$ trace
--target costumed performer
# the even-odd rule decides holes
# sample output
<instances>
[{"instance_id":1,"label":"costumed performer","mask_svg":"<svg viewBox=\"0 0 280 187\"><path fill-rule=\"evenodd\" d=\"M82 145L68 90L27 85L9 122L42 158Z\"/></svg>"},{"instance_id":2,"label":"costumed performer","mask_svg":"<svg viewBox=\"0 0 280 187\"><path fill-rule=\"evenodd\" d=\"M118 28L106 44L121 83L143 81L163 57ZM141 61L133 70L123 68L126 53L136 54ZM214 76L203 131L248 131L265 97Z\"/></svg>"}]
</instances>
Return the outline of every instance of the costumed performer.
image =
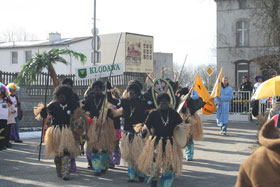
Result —
<instances>
[{"instance_id":1,"label":"costumed performer","mask_svg":"<svg viewBox=\"0 0 280 187\"><path fill-rule=\"evenodd\" d=\"M161 176L161 186L166 187L171 187L174 180L175 174L181 174L183 154L181 149L178 145L173 136L173 133L176 126L183 122L179 114L175 110L170 107L170 96L166 93L162 93L157 97L157 101L159 104L159 108L150 112L145 123L151 133L151 135L146 143L144 148L137 162L140 170L150 175L148 182L153 187L157 186L157 182L159 177Z\"/></svg>"},{"instance_id":2,"label":"costumed performer","mask_svg":"<svg viewBox=\"0 0 280 187\"><path fill-rule=\"evenodd\" d=\"M117 99L112 98L110 91L108 91L108 101L119 108L123 107L123 113L122 117L124 118L124 133L122 134L121 149L122 155L122 159L128 163L128 174L129 178L128 182L135 182L137 177L140 182L144 182L145 178L145 175L137 169L137 163L136 163L144 145L144 140L141 136L141 130L137 130L137 133L134 128L138 127L142 128L143 122L145 121L146 117L145 111L152 106L152 102L144 99L141 93L141 89L142 85L140 86L139 82L134 82L128 86L127 91L127 98Z\"/></svg>"},{"instance_id":3,"label":"costumed performer","mask_svg":"<svg viewBox=\"0 0 280 187\"><path fill-rule=\"evenodd\" d=\"M70 116L74 115L74 111L78 108L77 104L72 100L73 93L71 88L65 85L61 85L56 88L54 92L54 100L47 105L47 107L43 108L40 113L43 118L46 118L48 114L51 116L52 126L47 129L45 137L46 151L46 156L55 156L54 161L56 166L57 176L62 178L64 180L70 180L70 173L71 159L79 155L80 155L79 142L76 141L70 127Z\"/></svg>"},{"instance_id":4,"label":"costumed performer","mask_svg":"<svg viewBox=\"0 0 280 187\"><path fill-rule=\"evenodd\" d=\"M196 111L202 107L204 107L202 105L198 103L199 99L201 100L197 91L192 89L192 84L188 83L187 82L186 87L183 88L178 92L180 97L184 96L190 93L190 98L188 98L181 111L180 111L181 116L185 123L190 124L189 126L190 130L190 135L188 141L187 140L188 143L185 149L186 159L187 161L191 161L193 160L194 152L194 140L199 140L203 138L203 129L202 122L199 115Z\"/></svg>"},{"instance_id":5,"label":"costumed performer","mask_svg":"<svg viewBox=\"0 0 280 187\"><path fill-rule=\"evenodd\" d=\"M95 176L101 176L101 173L105 173L109 167L109 155L113 152L115 147L114 138L115 136L114 127L111 110L108 110L107 114L100 112L105 98L105 95L101 92L104 91L104 83L101 81L97 81L92 84L90 89L86 95L87 95L84 102L84 109L90 112L90 118L92 119L92 123L89 125L89 129L87 131L87 149L86 147L88 161L91 162L92 167L95 172ZM99 119L103 114L105 118L104 124L99 124ZM91 156L89 156L89 152L91 152ZM104 104L107 105L107 103Z\"/></svg>"}]
</instances>

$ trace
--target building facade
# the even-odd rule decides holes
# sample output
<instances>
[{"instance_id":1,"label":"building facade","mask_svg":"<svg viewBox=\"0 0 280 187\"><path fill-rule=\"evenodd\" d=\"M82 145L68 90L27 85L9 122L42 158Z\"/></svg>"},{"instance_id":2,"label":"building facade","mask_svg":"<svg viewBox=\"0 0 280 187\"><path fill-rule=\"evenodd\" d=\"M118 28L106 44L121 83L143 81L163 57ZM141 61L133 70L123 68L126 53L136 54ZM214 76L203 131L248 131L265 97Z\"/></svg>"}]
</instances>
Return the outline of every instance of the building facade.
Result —
<instances>
[{"instance_id":1,"label":"building facade","mask_svg":"<svg viewBox=\"0 0 280 187\"><path fill-rule=\"evenodd\" d=\"M224 76L228 77L231 84L237 90L244 75L248 76L251 82L255 82L254 78L257 75L261 75L262 73L259 69L259 65L254 60L266 55L266 54L270 49L266 41L266 33L258 25L258 18L254 15L255 9L254 0L215 0L217 7L217 63L218 71L222 66L224 69Z\"/></svg>"},{"instance_id":2,"label":"building facade","mask_svg":"<svg viewBox=\"0 0 280 187\"><path fill-rule=\"evenodd\" d=\"M53 48L62 49L68 49L73 50L77 52L82 53L87 56L87 60L85 66L91 66L90 56L91 58L91 43L92 37L87 37L65 38L61 38L61 35L58 33L49 33L49 40L31 41L14 42L0 43L0 70L7 72L20 72L23 66L35 53L39 53L44 51L48 51ZM55 64L54 68L58 74L71 74L75 72L75 68L82 66L79 61L70 56L63 56L68 63L68 65L63 65L65 64L59 63Z\"/></svg>"},{"instance_id":3,"label":"building facade","mask_svg":"<svg viewBox=\"0 0 280 187\"><path fill-rule=\"evenodd\" d=\"M60 33L49 33L49 40L33 41L14 42L0 43L0 70L8 72L19 72L24 64L30 59L32 55L38 52L48 51L53 48L62 49L70 49L83 54L88 58L84 66L82 64L71 56L64 56L64 57L68 63L67 65L60 63L55 64L54 68L58 74L74 74L76 69L84 67L92 67L94 62L95 65L112 64L113 62L122 64L123 72L134 73L153 73L153 53L154 55L153 46L153 36L142 35L133 33L120 33L100 35L97 44L98 54L95 61L93 60L92 41L92 37L61 38Z\"/></svg>"}]
</instances>

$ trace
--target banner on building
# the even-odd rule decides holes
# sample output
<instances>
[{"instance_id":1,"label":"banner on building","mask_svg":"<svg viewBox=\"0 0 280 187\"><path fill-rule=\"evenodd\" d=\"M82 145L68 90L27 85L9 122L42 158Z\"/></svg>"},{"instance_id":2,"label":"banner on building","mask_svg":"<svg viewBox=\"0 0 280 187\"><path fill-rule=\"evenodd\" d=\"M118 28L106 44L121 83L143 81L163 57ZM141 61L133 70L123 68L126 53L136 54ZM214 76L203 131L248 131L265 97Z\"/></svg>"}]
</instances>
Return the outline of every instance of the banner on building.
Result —
<instances>
[{"instance_id":1,"label":"banner on building","mask_svg":"<svg viewBox=\"0 0 280 187\"><path fill-rule=\"evenodd\" d=\"M80 80L93 79L97 78L108 77L110 76L110 72L112 71L112 76L121 75L123 74L123 69L122 64L113 64L115 65L109 64L104 64L102 65L98 65L89 67L85 67L76 69L75 73L76 77L76 80Z\"/></svg>"},{"instance_id":2,"label":"banner on building","mask_svg":"<svg viewBox=\"0 0 280 187\"><path fill-rule=\"evenodd\" d=\"M127 72L131 72L152 73L153 71L153 42L153 37L151 36L140 35L127 33L126 36L126 41L125 48L126 46L125 67L125 71Z\"/></svg>"}]
</instances>

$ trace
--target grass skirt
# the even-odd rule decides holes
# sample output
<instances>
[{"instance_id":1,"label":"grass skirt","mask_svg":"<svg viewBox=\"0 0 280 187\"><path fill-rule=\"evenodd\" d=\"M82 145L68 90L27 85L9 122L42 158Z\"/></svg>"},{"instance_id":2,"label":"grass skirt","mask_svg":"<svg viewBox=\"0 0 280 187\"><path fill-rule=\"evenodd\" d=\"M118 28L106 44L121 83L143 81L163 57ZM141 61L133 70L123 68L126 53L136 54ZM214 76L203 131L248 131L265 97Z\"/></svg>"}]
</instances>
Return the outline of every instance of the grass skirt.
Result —
<instances>
[{"instance_id":1,"label":"grass skirt","mask_svg":"<svg viewBox=\"0 0 280 187\"><path fill-rule=\"evenodd\" d=\"M130 136L134 136L132 141L129 140L129 134L130 133L123 133L122 135L122 139L120 147L122 155L122 159L129 164L134 166L137 167L137 161L144 147L145 143L145 139L138 135L130 135Z\"/></svg>"},{"instance_id":2,"label":"grass skirt","mask_svg":"<svg viewBox=\"0 0 280 187\"><path fill-rule=\"evenodd\" d=\"M115 147L115 131L113 121L111 118L107 118L103 126L99 126L96 118L94 118L87 131L87 151L91 151L93 150L100 151L100 150L104 151L113 152ZM99 134L100 131L100 136ZM99 135L99 140L98 138Z\"/></svg>"},{"instance_id":3,"label":"grass skirt","mask_svg":"<svg viewBox=\"0 0 280 187\"><path fill-rule=\"evenodd\" d=\"M198 115L196 111L193 115L190 115L187 109L187 112L184 114L181 113L181 118L182 116L183 121L188 120L190 125L190 134L193 139L197 141L198 140L204 139L203 138L203 127L201 119L199 115L199 113Z\"/></svg>"},{"instance_id":4,"label":"grass skirt","mask_svg":"<svg viewBox=\"0 0 280 187\"><path fill-rule=\"evenodd\" d=\"M70 128L66 127L66 126L61 129L58 127L52 126L47 129L47 131L45 137L46 151L46 155L51 157L56 156L63 156L65 152L70 153L70 156L73 157L80 155L80 150L79 145L75 140L72 132Z\"/></svg>"},{"instance_id":5,"label":"grass skirt","mask_svg":"<svg viewBox=\"0 0 280 187\"><path fill-rule=\"evenodd\" d=\"M183 154L182 150L177 144L174 138L173 139L173 143L172 145L170 140L167 140L165 147L165 152L163 152L162 144L163 144L161 139L155 147L155 141L156 137L152 138L152 136L150 136L145 143L145 145L137 161L138 169L142 172L149 175L154 176L152 177L156 176L160 173L159 172L163 173L168 171L170 170L174 171L177 175L181 175L183 159Z\"/></svg>"}]
</instances>

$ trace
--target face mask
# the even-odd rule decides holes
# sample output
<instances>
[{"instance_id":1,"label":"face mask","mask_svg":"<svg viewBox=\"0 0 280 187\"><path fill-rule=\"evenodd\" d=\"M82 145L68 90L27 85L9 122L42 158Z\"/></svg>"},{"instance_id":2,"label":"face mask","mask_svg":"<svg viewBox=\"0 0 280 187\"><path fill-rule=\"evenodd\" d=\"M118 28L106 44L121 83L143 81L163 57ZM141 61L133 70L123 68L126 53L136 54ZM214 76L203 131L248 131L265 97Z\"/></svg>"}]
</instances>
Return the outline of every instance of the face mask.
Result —
<instances>
[{"instance_id":1,"label":"face mask","mask_svg":"<svg viewBox=\"0 0 280 187\"><path fill-rule=\"evenodd\" d=\"M93 93L96 95L100 95L101 93L101 89L97 87L93 89Z\"/></svg>"},{"instance_id":2,"label":"face mask","mask_svg":"<svg viewBox=\"0 0 280 187\"><path fill-rule=\"evenodd\" d=\"M162 100L161 102L160 100L159 106L161 110L167 110L169 107L169 102L166 100Z\"/></svg>"},{"instance_id":3,"label":"face mask","mask_svg":"<svg viewBox=\"0 0 280 187\"><path fill-rule=\"evenodd\" d=\"M136 97L136 95L134 91L129 91L128 93L128 97L131 99Z\"/></svg>"},{"instance_id":4,"label":"face mask","mask_svg":"<svg viewBox=\"0 0 280 187\"><path fill-rule=\"evenodd\" d=\"M62 104L66 102L66 98L65 95L59 95L58 98L59 103L63 103Z\"/></svg>"}]
</instances>

